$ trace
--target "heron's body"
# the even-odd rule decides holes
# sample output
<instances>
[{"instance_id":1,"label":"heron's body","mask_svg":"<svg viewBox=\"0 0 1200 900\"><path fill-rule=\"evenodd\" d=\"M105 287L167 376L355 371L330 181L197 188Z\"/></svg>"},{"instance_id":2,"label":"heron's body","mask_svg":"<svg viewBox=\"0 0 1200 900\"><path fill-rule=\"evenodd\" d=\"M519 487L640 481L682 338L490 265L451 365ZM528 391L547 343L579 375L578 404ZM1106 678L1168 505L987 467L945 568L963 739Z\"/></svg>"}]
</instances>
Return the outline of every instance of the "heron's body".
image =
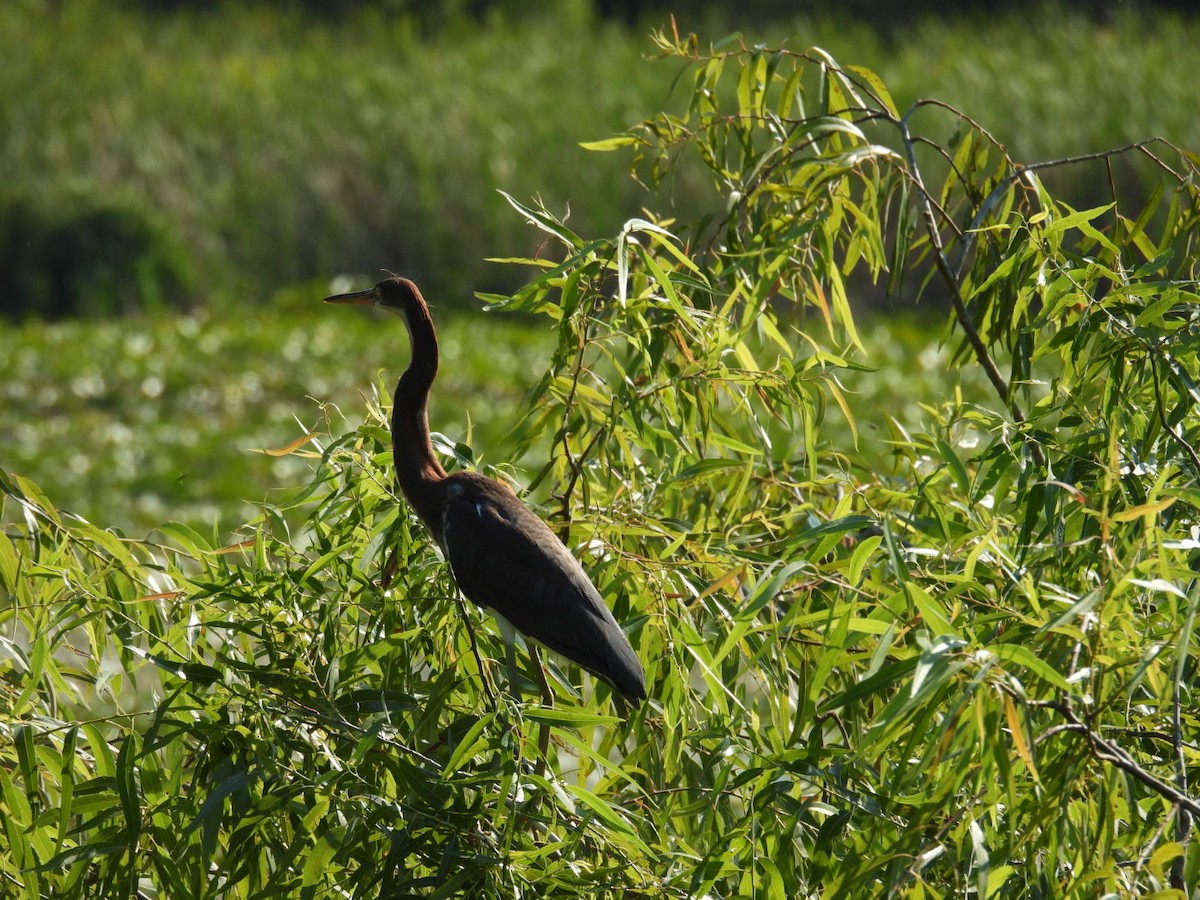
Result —
<instances>
[{"instance_id":1,"label":"heron's body","mask_svg":"<svg viewBox=\"0 0 1200 900\"><path fill-rule=\"evenodd\" d=\"M397 479L403 494L441 547L462 594L525 635L604 679L631 701L646 697L642 667L633 649L580 564L544 522L503 484L472 471L447 475L433 453L427 418L427 398L438 368L437 340L428 309L416 286L405 278L390 278L368 291L328 298L330 302L357 303L391 309L403 315L412 343L412 361L397 383L392 414L392 438Z\"/></svg>"}]
</instances>

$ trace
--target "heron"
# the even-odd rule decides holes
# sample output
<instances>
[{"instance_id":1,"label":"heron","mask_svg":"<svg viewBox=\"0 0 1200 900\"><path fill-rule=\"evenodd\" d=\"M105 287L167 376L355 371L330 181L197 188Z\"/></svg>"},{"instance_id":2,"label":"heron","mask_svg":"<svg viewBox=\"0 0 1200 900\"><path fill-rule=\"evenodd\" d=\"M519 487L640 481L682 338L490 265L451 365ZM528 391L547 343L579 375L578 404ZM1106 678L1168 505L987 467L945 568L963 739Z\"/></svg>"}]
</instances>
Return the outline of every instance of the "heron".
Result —
<instances>
[{"instance_id":1,"label":"heron","mask_svg":"<svg viewBox=\"0 0 1200 900\"><path fill-rule=\"evenodd\" d=\"M326 303L366 305L401 315L409 334L412 359L395 386L391 423L395 475L402 494L439 546L461 594L496 617L505 642L510 683L515 687L515 633L574 662L612 686L624 699L635 703L646 699L645 672L629 641L582 566L547 524L504 484L474 471L446 473L434 453L428 423L428 397L438 370L438 341L429 308L414 281L394 275L365 290L326 297ZM549 698L543 674L532 646L537 671Z\"/></svg>"}]
</instances>

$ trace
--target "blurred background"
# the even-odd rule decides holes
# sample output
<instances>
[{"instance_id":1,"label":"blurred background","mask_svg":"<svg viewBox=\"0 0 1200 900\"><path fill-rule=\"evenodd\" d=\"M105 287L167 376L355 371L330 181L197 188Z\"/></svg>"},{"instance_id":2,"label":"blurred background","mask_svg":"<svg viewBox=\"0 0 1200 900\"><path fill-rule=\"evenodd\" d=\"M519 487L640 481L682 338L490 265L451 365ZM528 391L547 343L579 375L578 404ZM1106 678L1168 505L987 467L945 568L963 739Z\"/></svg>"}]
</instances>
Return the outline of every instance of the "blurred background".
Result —
<instances>
[{"instance_id":1,"label":"blurred background","mask_svg":"<svg viewBox=\"0 0 1200 900\"><path fill-rule=\"evenodd\" d=\"M1056 3L725 0L573 0L538 5L510 0L283 0L240 2L165 0L10 0L0 8L0 318L0 467L33 478L60 504L102 524L142 531L168 518L225 531L254 514L253 501L300 477L304 461L261 453L360 414L363 393L391 381L405 360L402 329L318 303L334 282L366 284L386 268L416 277L435 307L445 346L443 375L434 398L434 428L484 447L500 442L526 387L538 376L551 338L546 325L485 316L472 292L514 289L522 271L488 258L534 255L541 241L498 193L542 200L582 235L609 235L644 208L688 222L719 201L700 166L685 170L656 196L630 177L628 156L580 149L682 102L674 64L654 61L650 31L675 25L709 43L737 32L747 44L825 48L843 64L865 65L881 75L901 109L919 97L936 97L969 114L1025 162L1094 151L1155 135L1200 149L1200 119L1193 60L1200 27L1191 2ZM911 299L901 297L879 318L899 356L915 356L937 333L905 313ZM1081 208L1107 202L1109 176L1101 169L1073 169L1056 188ZM1116 172L1135 194L1153 189L1146 172Z\"/></svg>"}]
</instances>

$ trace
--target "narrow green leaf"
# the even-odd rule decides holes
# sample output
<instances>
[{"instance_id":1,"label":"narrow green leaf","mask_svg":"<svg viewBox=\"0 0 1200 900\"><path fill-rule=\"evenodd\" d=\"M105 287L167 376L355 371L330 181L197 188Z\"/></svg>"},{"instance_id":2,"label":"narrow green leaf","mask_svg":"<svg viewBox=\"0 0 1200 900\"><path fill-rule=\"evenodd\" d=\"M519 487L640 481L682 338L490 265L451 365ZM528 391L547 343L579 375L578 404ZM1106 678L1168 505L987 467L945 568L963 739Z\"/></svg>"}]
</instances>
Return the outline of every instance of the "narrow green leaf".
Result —
<instances>
[{"instance_id":1,"label":"narrow green leaf","mask_svg":"<svg viewBox=\"0 0 1200 900\"><path fill-rule=\"evenodd\" d=\"M958 637L957 632L947 618L942 605L914 581L907 581L904 586L908 598L918 610L925 624L935 636L945 636Z\"/></svg>"},{"instance_id":2,"label":"narrow green leaf","mask_svg":"<svg viewBox=\"0 0 1200 900\"><path fill-rule=\"evenodd\" d=\"M1003 662L1016 664L1029 671L1042 680L1059 690L1071 691L1070 684L1065 677L1026 646L1022 644L1004 643L989 645L987 649Z\"/></svg>"},{"instance_id":3,"label":"narrow green leaf","mask_svg":"<svg viewBox=\"0 0 1200 900\"><path fill-rule=\"evenodd\" d=\"M82 846L69 849L57 854L46 862L36 867L31 871L40 872L46 872L63 871L78 863L122 853L128 849L127 845L118 843L102 842L86 844Z\"/></svg>"},{"instance_id":4,"label":"narrow green leaf","mask_svg":"<svg viewBox=\"0 0 1200 900\"><path fill-rule=\"evenodd\" d=\"M497 192L520 214L531 224L548 234L561 240L568 248L577 249L583 245L581 238L565 226L549 217L546 213L533 209L522 204L502 189Z\"/></svg>"},{"instance_id":5,"label":"narrow green leaf","mask_svg":"<svg viewBox=\"0 0 1200 900\"><path fill-rule=\"evenodd\" d=\"M883 539L881 535L872 535L858 542L852 553L847 573L849 583L856 586L861 580L863 571L871 557L881 544Z\"/></svg>"},{"instance_id":6,"label":"narrow green leaf","mask_svg":"<svg viewBox=\"0 0 1200 900\"><path fill-rule=\"evenodd\" d=\"M571 796L589 809L606 825L623 836L625 840L641 852L651 854L650 848L642 841L633 825L620 815L604 800L582 786L568 783L567 789ZM625 815L629 815L628 811L621 810Z\"/></svg>"},{"instance_id":7,"label":"narrow green leaf","mask_svg":"<svg viewBox=\"0 0 1200 900\"><path fill-rule=\"evenodd\" d=\"M823 703L820 710L823 713L844 707L865 698L881 693L883 688L896 685L908 680L910 675L916 671L919 661L917 656L888 664L871 676L856 683L851 687Z\"/></svg>"},{"instance_id":8,"label":"narrow green leaf","mask_svg":"<svg viewBox=\"0 0 1200 900\"><path fill-rule=\"evenodd\" d=\"M305 861L301 871L301 884L305 887L311 887L326 882L330 875L329 864L337 852L337 848L332 841L329 830L325 830L319 837L314 846L307 851Z\"/></svg>"},{"instance_id":9,"label":"narrow green leaf","mask_svg":"<svg viewBox=\"0 0 1200 900\"><path fill-rule=\"evenodd\" d=\"M621 720L617 717L602 714L579 708L559 707L527 706L523 711L524 716L533 721L557 727L572 728L579 728L600 726L609 727L619 724Z\"/></svg>"},{"instance_id":10,"label":"narrow green leaf","mask_svg":"<svg viewBox=\"0 0 1200 900\"><path fill-rule=\"evenodd\" d=\"M968 494L971 486L971 479L961 459L953 447L940 437L936 442L942 458L947 464L953 474L959 490L964 494Z\"/></svg>"},{"instance_id":11,"label":"narrow green leaf","mask_svg":"<svg viewBox=\"0 0 1200 900\"><path fill-rule=\"evenodd\" d=\"M202 826L210 826L221 821L224 801L234 793L245 790L252 780L251 775L244 769L239 768L214 787L209 789L202 804L196 815L183 830L181 835L185 837Z\"/></svg>"},{"instance_id":12,"label":"narrow green leaf","mask_svg":"<svg viewBox=\"0 0 1200 900\"><path fill-rule=\"evenodd\" d=\"M23 678L24 686L13 702L10 714L15 717L24 715L26 711L26 704L42 686L43 671L48 661L53 665L53 661L49 659L49 646L45 632L37 634L34 640L28 660L28 671Z\"/></svg>"},{"instance_id":13,"label":"narrow green leaf","mask_svg":"<svg viewBox=\"0 0 1200 900\"><path fill-rule=\"evenodd\" d=\"M479 716L458 742L442 770L442 777L446 778L459 772L464 765L478 753L488 746L489 742L484 732L492 720L492 716Z\"/></svg>"},{"instance_id":14,"label":"narrow green leaf","mask_svg":"<svg viewBox=\"0 0 1200 900\"><path fill-rule=\"evenodd\" d=\"M7 534L0 530L0 585L8 594L16 594L20 564L15 548Z\"/></svg>"},{"instance_id":15,"label":"narrow green leaf","mask_svg":"<svg viewBox=\"0 0 1200 900\"><path fill-rule=\"evenodd\" d=\"M116 762L116 789L125 819L124 837L130 845L136 844L141 834L143 825L141 798L138 784L137 763L140 740L136 733L130 732L123 738Z\"/></svg>"},{"instance_id":16,"label":"narrow green leaf","mask_svg":"<svg viewBox=\"0 0 1200 900\"><path fill-rule=\"evenodd\" d=\"M66 839L69 826L73 820L76 751L79 726L73 725L65 732L62 748L62 763L59 773L59 808L57 812L58 822L58 831L56 837L56 844L61 850Z\"/></svg>"},{"instance_id":17,"label":"narrow green leaf","mask_svg":"<svg viewBox=\"0 0 1200 900\"><path fill-rule=\"evenodd\" d=\"M114 779L116 772L116 765L111 746L96 724L84 722L82 728L87 738L93 766L96 775L101 778Z\"/></svg>"},{"instance_id":18,"label":"narrow green leaf","mask_svg":"<svg viewBox=\"0 0 1200 900\"><path fill-rule=\"evenodd\" d=\"M635 145L639 143L637 139L631 136L619 136L595 141L579 142L580 147L587 150L599 152L608 152Z\"/></svg>"},{"instance_id":19,"label":"narrow green leaf","mask_svg":"<svg viewBox=\"0 0 1200 900\"><path fill-rule=\"evenodd\" d=\"M13 743L17 752L18 768L27 798L34 808L40 807L40 788L38 774L39 768L34 744L35 732L30 725L18 725L13 730Z\"/></svg>"},{"instance_id":20,"label":"narrow green leaf","mask_svg":"<svg viewBox=\"0 0 1200 900\"><path fill-rule=\"evenodd\" d=\"M893 118L899 118L899 113L884 82L871 70L861 66L847 65L844 70L857 76L865 82L873 95Z\"/></svg>"}]
</instances>

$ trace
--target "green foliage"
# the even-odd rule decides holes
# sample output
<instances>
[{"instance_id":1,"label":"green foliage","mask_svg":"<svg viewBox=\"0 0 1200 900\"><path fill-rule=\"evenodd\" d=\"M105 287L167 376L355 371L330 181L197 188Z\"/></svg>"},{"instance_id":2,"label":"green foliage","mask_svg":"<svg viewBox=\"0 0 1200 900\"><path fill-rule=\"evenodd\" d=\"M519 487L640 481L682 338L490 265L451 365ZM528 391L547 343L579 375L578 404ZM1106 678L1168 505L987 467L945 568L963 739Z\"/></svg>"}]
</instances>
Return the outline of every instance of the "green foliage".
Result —
<instances>
[{"instance_id":1,"label":"green foliage","mask_svg":"<svg viewBox=\"0 0 1200 900\"><path fill-rule=\"evenodd\" d=\"M555 896L1177 895L1200 879L1200 856L1184 812L1199 813L1195 701L1200 418L1196 417L1197 157L1158 141L1076 163L1019 164L971 120L938 103L898 108L880 77L815 50L705 49L693 38L658 35L661 52L682 62L690 102L597 147L633 149L645 181L665 179L688 157L705 167L722 201L707 218L674 224L647 213L610 238L585 236L537 204L510 202L548 241L523 289L486 300L555 322L558 347L529 397L516 449L546 448L532 493L586 563L647 666L652 701L620 718L604 687L551 660L555 708L486 689L503 651L498 636L460 603L427 537L393 492L383 400L351 432L288 448L314 465L313 481L272 505L231 545L167 524L154 541L133 542L58 512L30 481L6 475L0 574L8 661L0 686L9 709L0 773L8 845L0 876L15 896L93 896L156 890L170 896ZM952 302L956 363L979 373L993 395L928 397L920 428L871 410L847 388L873 358L849 308L851 278L899 279L933 277ZM1153 162L1163 185L1144 208L1130 208L1113 178L1109 204L1076 212L1041 182L1046 169L1117 161L1134 152ZM873 414L890 421L890 466L839 439ZM448 466L472 463L469 446L444 444Z\"/></svg>"}]
</instances>

